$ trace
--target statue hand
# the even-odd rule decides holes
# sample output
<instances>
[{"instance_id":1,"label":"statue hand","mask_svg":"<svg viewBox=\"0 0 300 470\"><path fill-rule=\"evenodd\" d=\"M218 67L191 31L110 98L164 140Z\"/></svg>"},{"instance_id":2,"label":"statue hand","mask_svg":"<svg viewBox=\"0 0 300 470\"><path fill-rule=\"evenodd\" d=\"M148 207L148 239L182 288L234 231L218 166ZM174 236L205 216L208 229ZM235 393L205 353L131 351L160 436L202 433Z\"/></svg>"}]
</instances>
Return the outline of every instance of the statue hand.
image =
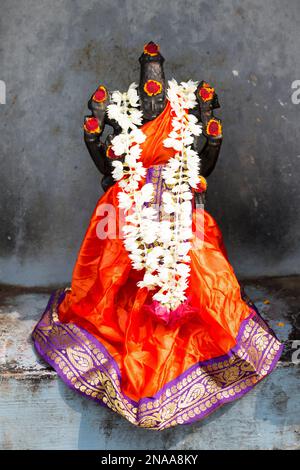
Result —
<instances>
[{"instance_id":1,"label":"statue hand","mask_svg":"<svg viewBox=\"0 0 300 470\"><path fill-rule=\"evenodd\" d=\"M105 149L107 159L110 161L111 164L112 160L124 160L124 156L119 156L114 153L112 146L112 141L116 134L114 133L110 134L108 134L105 141Z\"/></svg>"},{"instance_id":2,"label":"statue hand","mask_svg":"<svg viewBox=\"0 0 300 470\"><path fill-rule=\"evenodd\" d=\"M203 134L206 137L211 141L218 141L222 139L223 138L222 131L222 121L218 118L214 116L212 112L208 113L204 113L202 114Z\"/></svg>"},{"instance_id":3,"label":"statue hand","mask_svg":"<svg viewBox=\"0 0 300 470\"><path fill-rule=\"evenodd\" d=\"M217 94L215 93L215 89L208 83L204 81L201 81L198 86L196 92L197 99L199 106L201 112L207 112L220 107Z\"/></svg>"},{"instance_id":4,"label":"statue hand","mask_svg":"<svg viewBox=\"0 0 300 470\"><path fill-rule=\"evenodd\" d=\"M100 127L103 131L104 126L104 122L106 110L109 103L109 94L107 88L102 85L100 85L91 97L88 103L88 107L91 111L93 116L94 117L98 120Z\"/></svg>"},{"instance_id":5,"label":"statue hand","mask_svg":"<svg viewBox=\"0 0 300 470\"><path fill-rule=\"evenodd\" d=\"M222 137L222 129L221 120L215 117L214 118L213 109L220 107L217 96L213 87L205 81L201 81L197 88L196 94L203 126L203 135L213 141L216 140L220 140Z\"/></svg>"},{"instance_id":6,"label":"statue hand","mask_svg":"<svg viewBox=\"0 0 300 470\"><path fill-rule=\"evenodd\" d=\"M85 116L84 119L84 123L83 127L84 129L85 139L87 139L91 141L98 140L99 137L103 131L103 127L100 126L102 125L96 117L92 116Z\"/></svg>"}]
</instances>

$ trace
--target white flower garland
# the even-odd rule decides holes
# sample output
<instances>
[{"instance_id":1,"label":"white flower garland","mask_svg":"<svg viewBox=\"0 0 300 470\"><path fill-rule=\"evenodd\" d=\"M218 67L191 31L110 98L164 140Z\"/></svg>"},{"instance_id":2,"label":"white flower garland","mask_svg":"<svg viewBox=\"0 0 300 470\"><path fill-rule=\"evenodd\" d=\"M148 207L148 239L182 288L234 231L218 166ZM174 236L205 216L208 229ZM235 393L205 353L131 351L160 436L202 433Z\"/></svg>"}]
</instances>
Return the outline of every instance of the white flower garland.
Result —
<instances>
[{"instance_id":1,"label":"white flower garland","mask_svg":"<svg viewBox=\"0 0 300 470\"><path fill-rule=\"evenodd\" d=\"M138 286L150 289L159 288L152 298L170 310L175 310L186 298L190 268L190 258L188 253L191 247L192 229L192 188L197 188L200 162L198 154L191 148L195 135L200 135L201 129L195 116L187 113L188 109L195 107L197 82L182 82L179 86L175 80L170 80L167 94L173 113L172 130L164 143L164 147L173 148L176 152L163 169L163 178L169 190L163 192L163 212L170 215L170 219L159 220L157 209L145 205L153 200L153 183L144 184L139 190L140 183L146 175L146 170L139 159L141 155L140 144L145 141L146 136L137 126L142 124L142 111L138 109L139 103L136 84L131 84L127 93L113 92L112 103L108 107L108 115L120 124L122 132L112 140L113 151L118 156L125 155L124 162L114 161L113 175L116 180L120 180L119 207L125 210L124 245L129 254L134 269L140 270L145 269L143 280L138 282Z\"/></svg>"}]
</instances>

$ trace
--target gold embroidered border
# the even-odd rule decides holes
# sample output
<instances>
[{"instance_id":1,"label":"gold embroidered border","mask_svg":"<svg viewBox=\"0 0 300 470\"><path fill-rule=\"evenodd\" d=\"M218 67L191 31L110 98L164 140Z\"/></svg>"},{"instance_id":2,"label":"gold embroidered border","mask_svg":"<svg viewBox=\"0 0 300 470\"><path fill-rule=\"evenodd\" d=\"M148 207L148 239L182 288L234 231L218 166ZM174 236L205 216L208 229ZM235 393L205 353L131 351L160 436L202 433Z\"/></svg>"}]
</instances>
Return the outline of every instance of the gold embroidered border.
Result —
<instances>
[{"instance_id":1,"label":"gold embroidered border","mask_svg":"<svg viewBox=\"0 0 300 470\"><path fill-rule=\"evenodd\" d=\"M247 321L241 332L237 347L233 350L232 354L211 360L194 366L166 386L152 398L143 398L137 403L127 397L122 391L118 366L101 344L87 332L73 324L62 324L58 319L57 308L64 292L60 289L55 294L44 315L33 332L33 338L37 350L45 360L51 364L66 383L84 395L104 403L107 407L121 415L135 425L160 430L180 424L192 422L202 418L223 404L243 395L272 370L280 356L282 345L270 331L263 320L257 315Z\"/></svg>"}]
</instances>

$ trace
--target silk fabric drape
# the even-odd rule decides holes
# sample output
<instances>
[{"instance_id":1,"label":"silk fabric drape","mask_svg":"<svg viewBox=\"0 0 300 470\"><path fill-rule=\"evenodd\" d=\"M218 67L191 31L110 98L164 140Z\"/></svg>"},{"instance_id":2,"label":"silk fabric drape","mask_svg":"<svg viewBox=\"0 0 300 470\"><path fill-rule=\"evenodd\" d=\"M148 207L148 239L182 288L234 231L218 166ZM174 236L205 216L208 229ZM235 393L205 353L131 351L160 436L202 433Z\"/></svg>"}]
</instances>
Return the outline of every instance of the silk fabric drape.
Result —
<instances>
[{"instance_id":1,"label":"silk fabric drape","mask_svg":"<svg viewBox=\"0 0 300 470\"><path fill-rule=\"evenodd\" d=\"M198 362L225 354L235 345L237 335L242 321L249 316L250 310L241 297L239 285L228 259L223 245L221 232L213 218L206 211L194 210L193 219L198 228L191 252L191 274L188 292L192 306L197 308L197 312L188 320L179 325L167 326L159 322L143 309L144 303L151 303L151 293L145 288L138 288L135 283L142 278L142 273L133 270L127 253L120 238L114 236L114 223L108 228L113 236L101 240L97 234L97 228L105 216L104 208L118 208L117 194L119 190L117 183L100 198L92 216L75 265L71 288L58 309L60 322L72 322L88 331L102 343L117 363L121 371L123 393L134 400L153 395L167 383L176 378L190 367ZM174 150L164 148L163 142L171 130L171 110L169 102L164 111L155 119L141 127L147 137L143 145L142 160L146 168L166 163L173 154ZM196 221L202 217L204 221L204 231ZM116 209L116 226L118 233L119 215Z\"/></svg>"}]
</instances>

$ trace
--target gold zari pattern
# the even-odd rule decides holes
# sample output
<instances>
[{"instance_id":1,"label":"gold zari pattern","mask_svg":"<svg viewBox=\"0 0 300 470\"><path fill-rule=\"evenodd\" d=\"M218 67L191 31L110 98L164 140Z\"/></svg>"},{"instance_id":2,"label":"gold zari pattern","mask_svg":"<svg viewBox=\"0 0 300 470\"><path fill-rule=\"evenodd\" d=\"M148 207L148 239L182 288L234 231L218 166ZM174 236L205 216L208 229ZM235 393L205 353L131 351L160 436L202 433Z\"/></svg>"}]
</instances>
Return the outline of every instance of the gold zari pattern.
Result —
<instances>
[{"instance_id":1,"label":"gold zari pattern","mask_svg":"<svg viewBox=\"0 0 300 470\"><path fill-rule=\"evenodd\" d=\"M248 391L274 368L282 349L281 344L258 315L246 320L238 338L237 346L227 355L197 364L173 381L167 384L153 398L141 398L139 402L135 402L122 393L120 373L117 365L102 345L89 333L73 324L64 324L59 321L57 309L64 292L60 290L53 296L42 319L34 330L33 337L37 349L44 359L52 365L63 380L82 394L103 403L112 410L120 414L133 424L143 427L161 430L180 424L189 423L202 418L223 404L241 396Z\"/></svg>"}]
</instances>

